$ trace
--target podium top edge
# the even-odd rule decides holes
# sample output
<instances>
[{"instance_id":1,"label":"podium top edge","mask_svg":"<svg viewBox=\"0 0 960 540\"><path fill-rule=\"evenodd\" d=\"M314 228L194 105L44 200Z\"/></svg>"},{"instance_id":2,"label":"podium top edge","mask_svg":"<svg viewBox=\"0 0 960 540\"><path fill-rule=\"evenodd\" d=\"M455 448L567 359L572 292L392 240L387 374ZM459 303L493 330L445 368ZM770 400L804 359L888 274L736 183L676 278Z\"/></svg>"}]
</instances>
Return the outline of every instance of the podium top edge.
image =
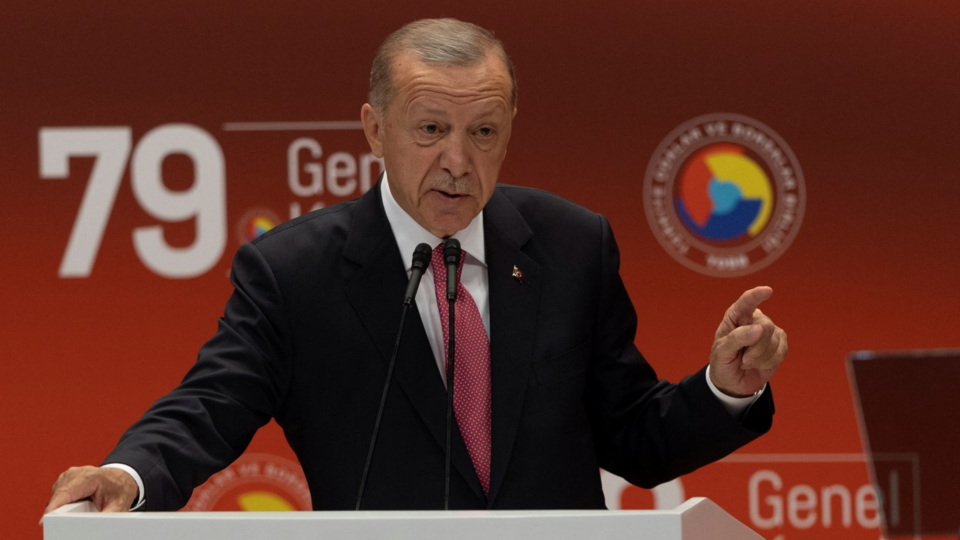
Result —
<instances>
[{"instance_id":1,"label":"podium top edge","mask_svg":"<svg viewBox=\"0 0 960 540\"><path fill-rule=\"evenodd\" d=\"M560 516L587 518L595 517L608 519L625 518L652 515L679 515L706 500L702 498L694 498L671 510L502 510L400 511L293 511L271 512L157 512L102 513L92 512L47 514L43 519L82 518L132 519L136 520L153 519L202 520L216 519L233 520L308 520L312 519L329 520L399 520L409 519L426 520L472 519L548 519Z\"/></svg>"}]
</instances>

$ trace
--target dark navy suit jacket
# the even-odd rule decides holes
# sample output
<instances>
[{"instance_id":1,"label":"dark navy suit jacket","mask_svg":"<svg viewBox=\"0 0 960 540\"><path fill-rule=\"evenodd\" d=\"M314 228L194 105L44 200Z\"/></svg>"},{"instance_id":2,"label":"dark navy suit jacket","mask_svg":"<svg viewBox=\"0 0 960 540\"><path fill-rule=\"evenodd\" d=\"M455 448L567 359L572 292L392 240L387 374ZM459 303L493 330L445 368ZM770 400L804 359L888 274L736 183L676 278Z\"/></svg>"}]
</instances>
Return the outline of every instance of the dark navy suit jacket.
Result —
<instances>
[{"instance_id":1,"label":"dark navy suit jacket","mask_svg":"<svg viewBox=\"0 0 960 540\"><path fill-rule=\"evenodd\" d=\"M619 275L619 253L607 219L547 193L526 188L499 185L484 211L489 293L492 372L492 465L490 495L485 497L459 433L454 433L451 508L498 509L604 508L598 468L604 468L640 486L654 486L723 457L769 429L774 407L769 389L740 419L730 416L709 390L702 371L673 385L659 379L634 345L636 315ZM197 362L176 389L160 400L124 436L105 462L127 463L143 477L147 510L178 509L187 503L193 488L240 456L258 428L274 417L300 460L317 510L353 508L399 319L407 277L398 248L385 215L378 186L359 199L314 212L278 227L237 251L232 276L235 287L215 336L201 349ZM438 509L443 507L445 389L415 305L409 314L364 499L364 509ZM523 282L512 276L514 265L523 271Z\"/></svg>"}]
</instances>

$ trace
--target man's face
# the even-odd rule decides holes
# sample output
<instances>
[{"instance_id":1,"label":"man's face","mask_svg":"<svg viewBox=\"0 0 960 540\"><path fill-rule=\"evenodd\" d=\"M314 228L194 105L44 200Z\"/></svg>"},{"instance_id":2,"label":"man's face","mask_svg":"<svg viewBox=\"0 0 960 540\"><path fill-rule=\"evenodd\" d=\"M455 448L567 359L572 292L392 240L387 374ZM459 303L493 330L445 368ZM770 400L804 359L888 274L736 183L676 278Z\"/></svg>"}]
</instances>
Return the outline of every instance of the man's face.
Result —
<instances>
[{"instance_id":1,"label":"man's face","mask_svg":"<svg viewBox=\"0 0 960 540\"><path fill-rule=\"evenodd\" d=\"M402 53L393 61L392 72L395 97L382 116L367 103L361 111L365 132L373 154L384 159L392 193L401 207L419 224L436 236L443 238L465 228L481 211L493 193L511 134L512 120L516 112L511 103L511 82L506 66L492 53L478 66L466 67L423 64L411 53Z\"/></svg>"}]
</instances>

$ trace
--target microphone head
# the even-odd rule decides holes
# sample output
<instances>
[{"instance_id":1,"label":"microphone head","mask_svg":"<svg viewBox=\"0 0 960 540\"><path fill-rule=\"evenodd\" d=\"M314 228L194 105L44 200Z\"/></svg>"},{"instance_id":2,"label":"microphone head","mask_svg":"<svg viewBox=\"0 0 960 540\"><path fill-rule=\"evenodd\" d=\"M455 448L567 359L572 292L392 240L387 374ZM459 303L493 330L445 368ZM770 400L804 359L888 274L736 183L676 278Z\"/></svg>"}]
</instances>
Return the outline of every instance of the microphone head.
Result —
<instances>
[{"instance_id":1,"label":"microphone head","mask_svg":"<svg viewBox=\"0 0 960 540\"><path fill-rule=\"evenodd\" d=\"M453 238L448 238L444 243L443 253L446 269L447 278L446 283L447 300L452 303L456 301L457 297L457 286L458 272L461 256L461 250L459 241ZM449 311L452 315L453 310Z\"/></svg>"},{"instance_id":2,"label":"microphone head","mask_svg":"<svg viewBox=\"0 0 960 540\"><path fill-rule=\"evenodd\" d=\"M461 254L461 249L459 241L454 238L448 238L444 243L443 253L445 264L448 266L459 266Z\"/></svg>"},{"instance_id":3,"label":"microphone head","mask_svg":"<svg viewBox=\"0 0 960 540\"><path fill-rule=\"evenodd\" d=\"M432 250L428 244L424 243L420 243L415 249L412 260L412 268L414 269L425 270L430 263L432 256Z\"/></svg>"}]
</instances>

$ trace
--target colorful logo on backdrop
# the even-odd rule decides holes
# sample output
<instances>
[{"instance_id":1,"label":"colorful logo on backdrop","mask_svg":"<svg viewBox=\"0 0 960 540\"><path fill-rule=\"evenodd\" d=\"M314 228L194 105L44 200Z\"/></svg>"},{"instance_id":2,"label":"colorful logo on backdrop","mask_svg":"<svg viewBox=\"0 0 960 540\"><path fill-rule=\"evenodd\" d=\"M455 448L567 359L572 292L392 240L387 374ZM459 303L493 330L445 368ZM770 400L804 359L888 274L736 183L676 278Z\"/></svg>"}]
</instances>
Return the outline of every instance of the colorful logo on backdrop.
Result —
<instances>
[{"instance_id":1,"label":"colorful logo on backdrop","mask_svg":"<svg viewBox=\"0 0 960 540\"><path fill-rule=\"evenodd\" d=\"M246 243L254 240L277 225L281 223L281 221L277 214L267 209L261 208L255 208L244 213L238 222L237 227L237 235L240 243Z\"/></svg>"},{"instance_id":2,"label":"colorful logo on backdrop","mask_svg":"<svg viewBox=\"0 0 960 540\"><path fill-rule=\"evenodd\" d=\"M312 510L311 498L305 477L300 466L290 460L267 454L246 453L227 468L210 477L206 482L195 490L184 510L189 511L307 511Z\"/></svg>"},{"instance_id":3,"label":"colorful logo on backdrop","mask_svg":"<svg viewBox=\"0 0 960 540\"><path fill-rule=\"evenodd\" d=\"M712 276L729 277L746 275L768 266L787 249L797 234L805 205L805 194L802 172L794 155L782 138L762 123L742 115L728 114L712 114L693 119L676 128L658 147L648 166L644 182L644 205L649 224L661 244L677 261L691 269Z\"/></svg>"}]
</instances>

